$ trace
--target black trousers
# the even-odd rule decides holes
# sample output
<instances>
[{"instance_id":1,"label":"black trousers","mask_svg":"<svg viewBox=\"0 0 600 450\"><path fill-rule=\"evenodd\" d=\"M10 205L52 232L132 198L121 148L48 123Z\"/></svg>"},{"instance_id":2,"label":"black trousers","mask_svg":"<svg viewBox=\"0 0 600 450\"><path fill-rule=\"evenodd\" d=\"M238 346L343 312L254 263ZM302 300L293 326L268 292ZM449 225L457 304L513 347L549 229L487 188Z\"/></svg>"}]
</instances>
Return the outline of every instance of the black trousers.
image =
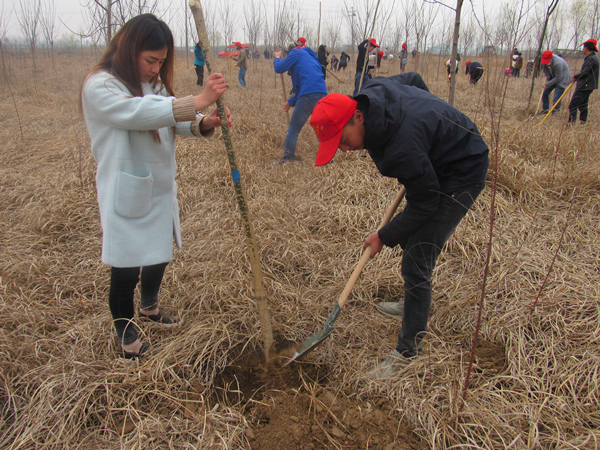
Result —
<instances>
[{"instance_id":1,"label":"black trousers","mask_svg":"<svg viewBox=\"0 0 600 450\"><path fill-rule=\"evenodd\" d=\"M197 85L203 86L204 74L204 66L195 65L195 68L197 76Z\"/></svg>"},{"instance_id":2,"label":"black trousers","mask_svg":"<svg viewBox=\"0 0 600 450\"><path fill-rule=\"evenodd\" d=\"M162 263L150 266L121 268L117 267L111 267L111 279L109 295L109 305L118 339L121 344L131 344L138 339L137 330L133 322L134 314L134 292L140 277L141 268L141 294L140 309L149 310L156 308L158 304L158 295L167 263Z\"/></svg>"},{"instance_id":3,"label":"black trousers","mask_svg":"<svg viewBox=\"0 0 600 450\"><path fill-rule=\"evenodd\" d=\"M569 123L574 123L577 118L577 112L579 109L580 115L580 120L583 124L587 121L588 113L588 106L589 98L593 90L576 90L573 96L569 105Z\"/></svg>"}]
</instances>

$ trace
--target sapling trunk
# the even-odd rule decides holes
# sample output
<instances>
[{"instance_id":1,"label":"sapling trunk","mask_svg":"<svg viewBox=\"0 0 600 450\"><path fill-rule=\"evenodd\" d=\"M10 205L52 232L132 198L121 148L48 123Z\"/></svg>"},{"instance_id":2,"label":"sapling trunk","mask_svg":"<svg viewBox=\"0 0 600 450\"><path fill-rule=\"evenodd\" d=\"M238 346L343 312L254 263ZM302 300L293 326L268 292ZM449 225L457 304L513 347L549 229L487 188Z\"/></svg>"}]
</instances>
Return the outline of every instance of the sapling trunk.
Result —
<instances>
[{"instance_id":1,"label":"sapling trunk","mask_svg":"<svg viewBox=\"0 0 600 450\"><path fill-rule=\"evenodd\" d=\"M241 174L237 167L233 145L231 139L227 110L224 103L223 96L216 102L221 123L223 139L225 143L236 195L244 228L253 278L256 300L262 329L265 361L269 361L269 354L273 347L273 336L268 302L264 286L263 277L254 232L245 198L243 187L241 183ZM198 0L190 0L189 5L196 24L199 40L205 53L206 65L209 76L212 72L214 58L208 37L202 7Z\"/></svg>"}]
</instances>

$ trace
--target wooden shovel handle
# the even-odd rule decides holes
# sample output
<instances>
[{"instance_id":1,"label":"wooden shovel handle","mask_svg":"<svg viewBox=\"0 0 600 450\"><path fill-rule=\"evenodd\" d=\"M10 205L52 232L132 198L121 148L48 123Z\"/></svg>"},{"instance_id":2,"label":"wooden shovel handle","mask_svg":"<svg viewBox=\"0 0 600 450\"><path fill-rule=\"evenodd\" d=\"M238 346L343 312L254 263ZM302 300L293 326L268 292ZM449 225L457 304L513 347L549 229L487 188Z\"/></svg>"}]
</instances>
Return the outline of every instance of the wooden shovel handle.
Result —
<instances>
[{"instance_id":1,"label":"wooden shovel handle","mask_svg":"<svg viewBox=\"0 0 600 450\"><path fill-rule=\"evenodd\" d=\"M338 303L341 308L344 305L348 298L350 293L359 277L365 265L371 257L371 249L369 246L363 253L344 289L338 299ZM395 212L406 193L406 189L403 185L402 187L391 205L388 209L378 229L380 229L388 223L393 217Z\"/></svg>"},{"instance_id":2,"label":"wooden shovel handle","mask_svg":"<svg viewBox=\"0 0 600 450\"><path fill-rule=\"evenodd\" d=\"M572 81L560 97L554 104L550 110L548 112L544 118L540 123L539 125L542 125L554 110L558 104L562 101L563 98L574 84Z\"/></svg>"},{"instance_id":3,"label":"wooden shovel handle","mask_svg":"<svg viewBox=\"0 0 600 450\"><path fill-rule=\"evenodd\" d=\"M287 101L287 97L285 85L284 76L282 72L280 75L282 89L283 99L285 103ZM289 125L290 122L290 118L289 111L290 110L286 111L287 121Z\"/></svg>"}]
</instances>

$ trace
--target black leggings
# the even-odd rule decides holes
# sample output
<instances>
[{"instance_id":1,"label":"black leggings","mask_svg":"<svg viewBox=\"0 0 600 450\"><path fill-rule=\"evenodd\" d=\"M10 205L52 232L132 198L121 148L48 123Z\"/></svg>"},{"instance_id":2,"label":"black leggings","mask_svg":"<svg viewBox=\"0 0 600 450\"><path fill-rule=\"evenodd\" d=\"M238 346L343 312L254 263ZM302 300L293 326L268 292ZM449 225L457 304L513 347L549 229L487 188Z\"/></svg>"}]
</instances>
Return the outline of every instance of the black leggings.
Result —
<instances>
[{"instance_id":1,"label":"black leggings","mask_svg":"<svg viewBox=\"0 0 600 450\"><path fill-rule=\"evenodd\" d=\"M109 295L109 305L118 339L121 344L131 344L138 339L136 327L133 322L134 314L134 292L140 277L140 267L131 267L125 268L111 267L111 279ZM165 269L168 263L163 263L155 265L141 267L141 294L140 309L149 310L156 308L158 304L158 295Z\"/></svg>"},{"instance_id":2,"label":"black leggings","mask_svg":"<svg viewBox=\"0 0 600 450\"><path fill-rule=\"evenodd\" d=\"M197 85L203 86L204 76L204 66L195 65L195 69L197 76Z\"/></svg>"}]
</instances>

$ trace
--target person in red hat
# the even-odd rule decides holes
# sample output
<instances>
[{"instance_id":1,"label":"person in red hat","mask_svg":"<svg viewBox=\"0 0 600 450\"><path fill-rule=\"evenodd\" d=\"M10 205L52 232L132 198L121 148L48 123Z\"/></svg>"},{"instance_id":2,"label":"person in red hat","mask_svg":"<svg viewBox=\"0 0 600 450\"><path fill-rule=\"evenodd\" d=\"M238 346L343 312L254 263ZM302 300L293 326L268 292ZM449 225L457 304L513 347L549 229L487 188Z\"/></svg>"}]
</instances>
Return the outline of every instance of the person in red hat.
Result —
<instances>
[{"instance_id":1,"label":"person in red hat","mask_svg":"<svg viewBox=\"0 0 600 450\"><path fill-rule=\"evenodd\" d=\"M281 59L281 52L275 51L273 66L275 72L281 74L288 72L291 77L293 95L283 105L284 111L288 112L290 108L293 108L285 140L283 156L273 165L281 165L299 159L296 155L297 140L302 129L308 120L317 102L327 94L324 72L316 54L308 47L296 47L291 49L287 57Z\"/></svg>"},{"instance_id":2,"label":"person in red hat","mask_svg":"<svg viewBox=\"0 0 600 450\"><path fill-rule=\"evenodd\" d=\"M576 88L569 106L569 124L574 124L577 118L577 112L579 109L580 119L580 123L586 123L588 115L588 106L589 98L593 90L598 89L599 77L599 61L597 55L598 49L596 39L589 39L583 44L583 51L585 58L580 72L572 76L572 82L576 82Z\"/></svg>"},{"instance_id":3,"label":"person in red hat","mask_svg":"<svg viewBox=\"0 0 600 450\"><path fill-rule=\"evenodd\" d=\"M464 64L466 65L466 70L465 74L470 76L470 83L475 85L483 75L485 69L483 67L479 62L473 61L468 61Z\"/></svg>"},{"instance_id":4,"label":"person in red hat","mask_svg":"<svg viewBox=\"0 0 600 450\"><path fill-rule=\"evenodd\" d=\"M541 114L547 114L551 107L549 100L550 93L554 91L553 105L557 104L552 113L553 114L560 112L561 103L557 103L570 83L571 81L571 72L567 63L562 57L555 55L550 51L546 51L542 53L541 64L546 80L544 86L544 90L542 94L542 110Z\"/></svg>"},{"instance_id":5,"label":"person in red hat","mask_svg":"<svg viewBox=\"0 0 600 450\"><path fill-rule=\"evenodd\" d=\"M356 67L355 80L355 89L353 95L357 95L362 82L362 87L369 80L373 77L372 76L367 67L363 76L363 70L368 53L369 54L379 47L374 38L366 39L358 45L358 54Z\"/></svg>"},{"instance_id":6,"label":"person in red hat","mask_svg":"<svg viewBox=\"0 0 600 450\"><path fill-rule=\"evenodd\" d=\"M339 148L342 152L366 149L382 175L396 179L406 187L406 207L386 225L365 239L363 250L370 246L373 256L377 255L384 245L392 248L398 245L404 250L401 266L401 274L404 279L404 300L397 302L382 302L378 304L378 311L394 317L403 317L396 347L372 374L377 378L391 377L414 358L421 351L421 341L426 333L431 304L431 280L436 261L443 247L484 187L488 166L488 148L475 124L465 115L445 101L430 93L419 74L413 72L389 77L377 77L368 82L358 96L351 97L340 94L330 94L319 101L313 111L310 123L320 143L317 154L315 165L320 166L330 162Z\"/></svg>"},{"instance_id":7,"label":"person in red hat","mask_svg":"<svg viewBox=\"0 0 600 450\"><path fill-rule=\"evenodd\" d=\"M402 73L404 73L406 69L406 66L408 62L408 57L407 46L406 42L402 44L402 49L400 55L400 68Z\"/></svg>"},{"instance_id":8,"label":"person in red hat","mask_svg":"<svg viewBox=\"0 0 600 450\"><path fill-rule=\"evenodd\" d=\"M238 77L238 81L240 82L241 86L245 88L246 86L245 76L247 71L247 58L245 50L243 46L240 42L233 43L238 51L238 55L233 57L233 60L237 61L237 67L239 68Z\"/></svg>"},{"instance_id":9,"label":"person in red hat","mask_svg":"<svg viewBox=\"0 0 600 450\"><path fill-rule=\"evenodd\" d=\"M297 47L299 47L301 48L306 46L306 42L307 42L305 38L300 36L296 42Z\"/></svg>"}]
</instances>

